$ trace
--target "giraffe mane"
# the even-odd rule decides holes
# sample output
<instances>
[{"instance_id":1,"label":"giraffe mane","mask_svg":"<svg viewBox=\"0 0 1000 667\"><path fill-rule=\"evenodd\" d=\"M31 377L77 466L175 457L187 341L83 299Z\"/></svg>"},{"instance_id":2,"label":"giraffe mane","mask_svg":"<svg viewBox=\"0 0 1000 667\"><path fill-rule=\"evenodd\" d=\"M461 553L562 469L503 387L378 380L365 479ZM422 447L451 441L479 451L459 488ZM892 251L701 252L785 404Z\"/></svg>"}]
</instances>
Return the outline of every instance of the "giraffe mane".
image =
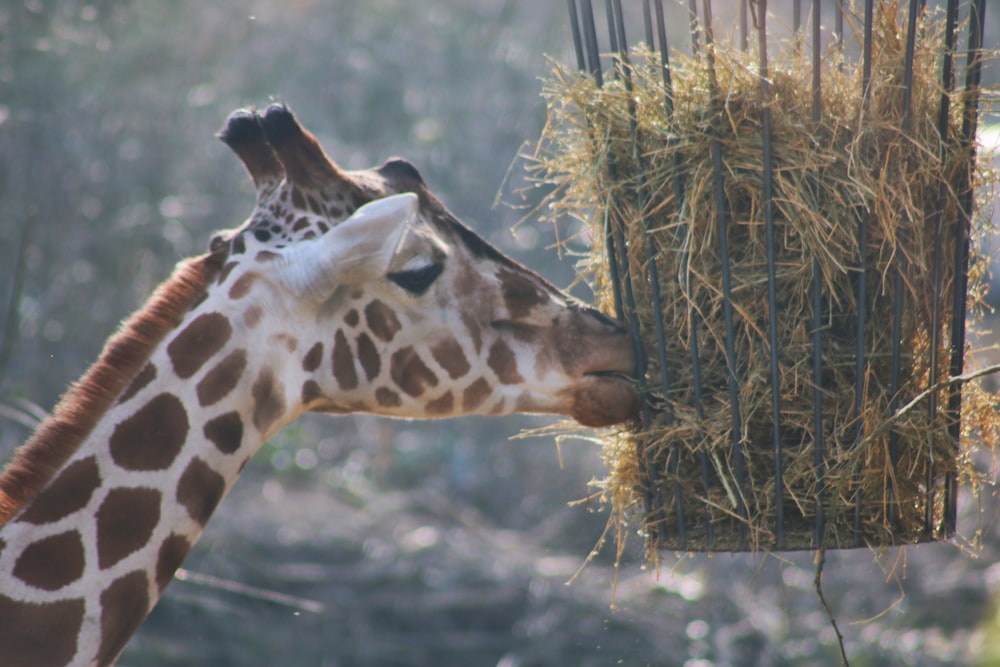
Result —
<instances>
[{"instance_id":1,"label":"giraffe mane","mask_svg":"<svg viewBox=\"0 0 1000 667\"><path fill-rule=\"evenodd\" d=\"M0 526L4 525L29 499L39 493L91 432L101 417L122 393L148 360L155 348L201 298L220 270L227 254L218 252L183 261L138 311L128 318L108 341L100 355L78 382L70 386L49 416L16 452L14 457L0 476Z\"/></svg>"}]
</instances>

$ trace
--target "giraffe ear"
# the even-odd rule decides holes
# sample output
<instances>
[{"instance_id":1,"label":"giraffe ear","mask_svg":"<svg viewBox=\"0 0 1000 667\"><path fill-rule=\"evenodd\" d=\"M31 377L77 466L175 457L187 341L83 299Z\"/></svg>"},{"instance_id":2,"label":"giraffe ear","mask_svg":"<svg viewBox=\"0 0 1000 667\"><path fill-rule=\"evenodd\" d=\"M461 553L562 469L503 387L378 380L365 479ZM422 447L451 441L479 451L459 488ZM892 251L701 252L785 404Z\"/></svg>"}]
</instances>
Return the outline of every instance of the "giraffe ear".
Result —
<instances>
[{"instance_id":1,"label":"giraffe ear","mask_svg":"<svg viewBox=\"0 0 1000 667\"><path fill-rule=\"evenodd\" d=\"M356 285L380 278L385 275L419 209L418 196L412 193L403 193L375 200L359 208L348 218L317 239L302 243L286 254L283 264L286 281L299 295L325 299L340 285Z\"/></svg>"}]
</instances>

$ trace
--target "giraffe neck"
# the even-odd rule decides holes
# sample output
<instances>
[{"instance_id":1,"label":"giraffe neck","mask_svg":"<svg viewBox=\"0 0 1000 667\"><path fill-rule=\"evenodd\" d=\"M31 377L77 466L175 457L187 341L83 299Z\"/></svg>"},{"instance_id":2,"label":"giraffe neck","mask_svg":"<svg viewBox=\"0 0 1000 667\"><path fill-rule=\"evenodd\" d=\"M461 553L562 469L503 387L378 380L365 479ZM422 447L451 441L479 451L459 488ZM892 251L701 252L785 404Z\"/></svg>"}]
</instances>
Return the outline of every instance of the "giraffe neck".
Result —
<instances>
[{"instance_id":1,"label":"giraffe neck","mask_svg":"<svg viewBox=\"0 0 1000 667\"><path fill-rule=\"evenodd\" d=\"M64 405L67 399L80 403L80 392L91 397L88 431L66 449L37 437L19 452L19 464L0 477L10 514L0 529L0 618L31 618L7 634L0 623L0 654L19 664L102 665L112 663L148 613L203 530L210 515L265 439L295 416L296 397L287 394L274 369L281 354L295 347L289 340L276 341L266 354L250 353L243 344L254 317L215 310L210 299L181 314L143 355L136 352L131 377L124 376L97 401L86 377L57 409L54 420L76 413L83 408ZM13 482L28 478L32 471L36 487L23 491ZM157 303L156 296L137 316L139 325ZM134 334L135 320L121 334ZM102 357L115 353L113 340ZM40 430L40 435L55 428L50 422ZM89 373L100 372L101 359ZM199 301L197 295L180 309ZM209 270L200 277L215 277Z\"/></svg>"}]
</instances>

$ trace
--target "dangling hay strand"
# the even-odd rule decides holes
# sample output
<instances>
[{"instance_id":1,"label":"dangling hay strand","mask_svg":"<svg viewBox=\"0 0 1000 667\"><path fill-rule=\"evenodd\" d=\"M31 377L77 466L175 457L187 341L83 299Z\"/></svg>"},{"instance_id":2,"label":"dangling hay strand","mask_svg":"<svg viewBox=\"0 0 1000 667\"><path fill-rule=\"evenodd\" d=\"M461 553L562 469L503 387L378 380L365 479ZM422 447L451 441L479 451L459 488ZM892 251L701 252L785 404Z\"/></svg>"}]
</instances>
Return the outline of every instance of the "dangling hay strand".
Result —
<instances>
[{"instance_id":1,"label":"dangling hay strand","mask_svg":"<svg viewBox=\"0 0 1000 667\"><path fill-rule=\"evenodd\" d=\"M545 90L550 118L533 157L532 176L554 188L547 202L553 222L569 216L589 223L592 252L578 267L604 307L613 308L604 225L621 225L628 250L628 268L649 368L651 419L611 435L604 444L610 475L601 485L619 520L639 522L651 549L742 550L891 545L947 537L942 504L944 478L978 481L966 437L959 446L948 433L947 391L939 391L880 430L893 411L936 382L947 381L955 251L952 231L960 219L959 193L973 155L960 144L962 96L953 95L948 140L939 134L941 33L938 23L928 19L919 31L911 90L912 120L904 130L903 95L905 31L892 4L882 7L875 20L871 96L863 100L861 65L829 52L822 73L822 119L813 121L810 58L791 47L771 62L770 105L772 119L781 472L782 492L777 496L773 432L762 155L762 102L756 55L716 46L712 59L673 57L672 116L664 103L667 94L657 56L641 49L632 52L628 86L621 77L598 88L593 79L555 65ZM989 448L1000 431L995 399L973 384L963 389L964 428ZM971 312L980 312L988 263L976 251L989 207L977 207L967 296ZM813 276L821 286L822 404L821 433L814 427ZM900 388L894 402L891 377L893 303L897 284L903 289ZM722 271L727 262L739 409L735 420L728 381L725 298ZM723 167L728 257L721 255L713 151L716 141ZM974 187L992 192L996 176L983 161L972 172ZM855 335L859 312L864 316L862 379L856 378ZM654 312L647 252L653 243L661 308ZM665 375L659 366L656 317L666 330ZM939 269L933 268L939 220L942 231ZM936 332L938 364L930 371L932 332ZM859 311L858 287L863 265L865 278L863 311ZM816 466L816 443L822 442L822 465Z\"/></svg>"}]
</instances>

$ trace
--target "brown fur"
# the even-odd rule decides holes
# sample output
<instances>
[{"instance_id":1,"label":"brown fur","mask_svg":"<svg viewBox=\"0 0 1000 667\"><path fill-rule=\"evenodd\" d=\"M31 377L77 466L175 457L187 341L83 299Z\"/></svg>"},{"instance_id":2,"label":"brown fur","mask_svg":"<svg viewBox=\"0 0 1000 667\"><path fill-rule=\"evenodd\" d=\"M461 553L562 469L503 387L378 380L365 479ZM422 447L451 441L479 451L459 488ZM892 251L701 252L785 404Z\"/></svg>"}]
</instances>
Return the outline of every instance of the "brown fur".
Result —
<instances>
[{"instance_id":1,"label":"brown fur","mask_svg":"<svg viewBox=\"0 0 1000 667\"><path fill-rule=\"evenodd\" d=\"M0 527L4 524L32 498L40 492L86 438L99 420L144 366L155 348L201 298L209 284L214 280L226 258L223 253L202 256L182 262L167 281L161 285L141 309L131 316L107 343L98 359L77 383L71 385L49 417L17 452L0 477Z\"/></svg>"}]
</instances>

